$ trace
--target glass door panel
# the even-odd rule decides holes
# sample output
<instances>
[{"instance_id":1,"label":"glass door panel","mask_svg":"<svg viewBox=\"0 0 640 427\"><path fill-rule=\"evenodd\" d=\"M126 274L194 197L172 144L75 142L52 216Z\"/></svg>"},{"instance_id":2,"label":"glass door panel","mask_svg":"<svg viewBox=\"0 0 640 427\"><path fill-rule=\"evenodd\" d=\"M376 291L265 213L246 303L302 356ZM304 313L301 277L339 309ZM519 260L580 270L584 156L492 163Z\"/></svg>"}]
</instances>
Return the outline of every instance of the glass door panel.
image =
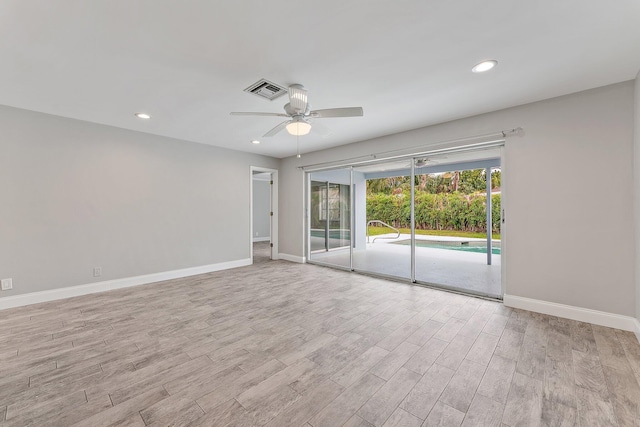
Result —
<instances>
[{"instance_id":1,"label":"glass door panel","mask_svg":"<svg viewBox=\"0 0 640 427\"><path fill-rule=\"evenodd\" d=\"M494 297L501 297L501 290L499 241L492 241L493 208L487 214L487 205L492 206L492 188L500 188L494 177L492 186L491 167L477 167L470 169L472 165L483 166L492 163L485 161L431 165L425 165L424 159L416 159L414 208L415 212L415 281L421 283L429 283L467 292Z\"/></svg>"},{"instance_id":2,"label":"glass door panel","mask_svg":"<svg viewBox=\"0 0 640 427\"><path fill-rule=\"evenodd\" d=\"M350 268L351 222L351 168L310 173L309 237L310 261L341 267Z\"/></svg>"},{"instance_id":3,"label":"glass door panel","mask_svg":"<svg viewBox=\"0 0 640 427\"><path fill-rule=\"evenodd\" d=\"M327 212L329 230L328 249L348 248L351 240L350 233L351 198L350 193L350 185L346 184L329 183L327 200L328 208L328 214Z\"/></svg>"},{"instance_id":4,"label":"glass door panel","mask_svg":"<svg viewBox=\"0 0 640 427\"><path fill-rule=\"evenodd\" d=\"M327 249L327 243L328 231L326 218L327 202L327 182L312 181L310 189L310 216L309 220L310 232L310 248L311 252L323 251Z\"/></svg>"},{"instance_id":5,"label":"glass door panel","mask_svg":"<svg viewBox=\"0 0 640 427\"><path fill-rule=\"evenodd\" d=\"M409 228L410 224L410 169L411 159L354 167L353 177L355 188L354 200L356 214L354 218L355 238L353 254L353 268L358 271L406 279L411 279L411 252Z\"/></svg>"}]
</instances>

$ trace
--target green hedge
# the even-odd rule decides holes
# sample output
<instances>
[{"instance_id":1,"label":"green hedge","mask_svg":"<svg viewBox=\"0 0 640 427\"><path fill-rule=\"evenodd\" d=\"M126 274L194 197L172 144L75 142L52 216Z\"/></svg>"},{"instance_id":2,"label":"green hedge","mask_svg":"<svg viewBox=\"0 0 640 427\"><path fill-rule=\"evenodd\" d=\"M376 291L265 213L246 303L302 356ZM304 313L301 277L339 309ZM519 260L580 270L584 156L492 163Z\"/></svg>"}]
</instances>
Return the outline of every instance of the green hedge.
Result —
<instances>
[{"instance_id":1,"label":"green hedge","mask_svg":"<svg viewBox=\"0 0 640 427\"><path fill-rule=\"evenodd\" d=\"M446 193L434 194L418 192L416 196L415 212L417 229L475 231L486 231L486 194L480 193L468 195L457 193ZM367 195L367 220L380 220L396 227L403 228L410 228L410 195L406 193L396 194L386 194L379 193ZM499 232L500 226L500 194L493 194L492 199L492 232Z\"/></svg>"}]
</instances>

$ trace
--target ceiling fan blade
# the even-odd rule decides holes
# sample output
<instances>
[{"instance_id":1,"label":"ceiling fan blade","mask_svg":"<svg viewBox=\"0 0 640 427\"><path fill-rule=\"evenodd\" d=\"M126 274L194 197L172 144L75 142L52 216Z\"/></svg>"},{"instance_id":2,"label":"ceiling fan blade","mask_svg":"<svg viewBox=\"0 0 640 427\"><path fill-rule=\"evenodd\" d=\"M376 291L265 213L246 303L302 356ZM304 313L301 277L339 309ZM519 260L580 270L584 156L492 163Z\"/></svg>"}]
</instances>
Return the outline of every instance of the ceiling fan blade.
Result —
<instances>
[{"instance_id":1,"label":"ceiling fan blade","mask_svg":"<svg viewBox=\"0 0 640 427\"><path fill-rule=\"evenodd\" d=\"M270 137L274 136L285 128L287 124L288 124L292 121L290 119L279 124L263 135L263 137Z\"/></svg>"},{"instance_id":2,"label":"ceiling fan blade","mask_svg":"<svg viewBox=\"0 0 640 427\"><path fill-rule=\"evenodd\" d=\"M356 117L363 116L363 111L362 107L347 107L343 108L335 108L318 110L314 110L310 112L310 116L316 118L344 117Z\"/></svg>"},{"instance_id":3,"label":"ceiling fan blade","mask_svg":"<svg viewBox=\"0 0 640 427\"><path fill-rule=\"evenodd\" d=\"M295 110L300 113L305 113L307 108L308 102L307 92L302 85L294 84L289 86L289 90L290 106Z\"/></svg>"},{"instance_id":4,"label":"ceiling fan blade","mask_svg":"<svg viewBox=\"0 0 640 427\"><path fill-rule=\"evenodd\" d=\"M324 137L328 136L332 134L332 130L318 121L313 120L315 121L309 121L312 125L312 126L311 130L321 136Z\"/></svg>"},{"instance_id":5,"label":"ceiling fan blade","mask_svg":"<svg viewBox=\"0 0 640 427\"><path fill-rule=\"evenodd\" d=\"M289 116L283 113L277 113L257 112L231 112L230 115L245 116L270 116L285 117L289 117Z\"/></svg>"}]
</instances>

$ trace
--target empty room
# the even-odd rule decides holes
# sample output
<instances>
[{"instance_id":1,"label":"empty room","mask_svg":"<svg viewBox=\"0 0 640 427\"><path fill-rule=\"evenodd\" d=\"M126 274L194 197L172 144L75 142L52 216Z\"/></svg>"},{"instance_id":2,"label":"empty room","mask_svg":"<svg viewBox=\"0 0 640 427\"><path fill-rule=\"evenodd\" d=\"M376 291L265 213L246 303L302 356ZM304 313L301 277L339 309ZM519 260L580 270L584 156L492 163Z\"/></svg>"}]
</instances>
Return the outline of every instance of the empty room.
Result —
<instances>
[{"instance_id":1,"label":"empty room","mask_svg":"<svg viewBox=\"0 0 640 427\"><path fill-rule=\"evenodd\" d=\"M431 0L294 2L290 1L4 0L0 10L0 426L266 426L270 427L409 426L640 426L640 2L631 1L445 2Z\"/></svg>"}]
</instances>

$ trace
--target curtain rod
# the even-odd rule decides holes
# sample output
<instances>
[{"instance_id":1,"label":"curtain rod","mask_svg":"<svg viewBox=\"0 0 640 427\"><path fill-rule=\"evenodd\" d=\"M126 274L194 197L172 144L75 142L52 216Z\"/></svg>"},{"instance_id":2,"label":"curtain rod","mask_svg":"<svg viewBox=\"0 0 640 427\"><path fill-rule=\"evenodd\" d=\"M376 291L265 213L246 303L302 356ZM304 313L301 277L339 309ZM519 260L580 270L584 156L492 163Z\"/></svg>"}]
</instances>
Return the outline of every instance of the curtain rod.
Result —
<instances>
[{"instance_id":1,"label":"curtain rod","mask_svg":"<svg viewBox=\"0 0 640 427\"><path fill-rule=\"evenodd\" d=\"M444 153L469 151L474 149L491 147L503 142L507 136L522 135L523 131L521 127L511 129L498 131L493 133L437 142L429 145L430 149L426 151L424 145L410 147L382 152L345 159L337 161L332 161L300 166L297 168L308 171L323 169L344 167L354 165L359 165L381 161L413 156L430 155ZM435 149L434 147L456 143L471 141L478 139L487 139L489 140L456 148L447 148ZM416 152L410 150L417 150L422 149L424 151ZM402 154L394 154L394 153L406 152Z\"/></svg>"}]
</instances>

